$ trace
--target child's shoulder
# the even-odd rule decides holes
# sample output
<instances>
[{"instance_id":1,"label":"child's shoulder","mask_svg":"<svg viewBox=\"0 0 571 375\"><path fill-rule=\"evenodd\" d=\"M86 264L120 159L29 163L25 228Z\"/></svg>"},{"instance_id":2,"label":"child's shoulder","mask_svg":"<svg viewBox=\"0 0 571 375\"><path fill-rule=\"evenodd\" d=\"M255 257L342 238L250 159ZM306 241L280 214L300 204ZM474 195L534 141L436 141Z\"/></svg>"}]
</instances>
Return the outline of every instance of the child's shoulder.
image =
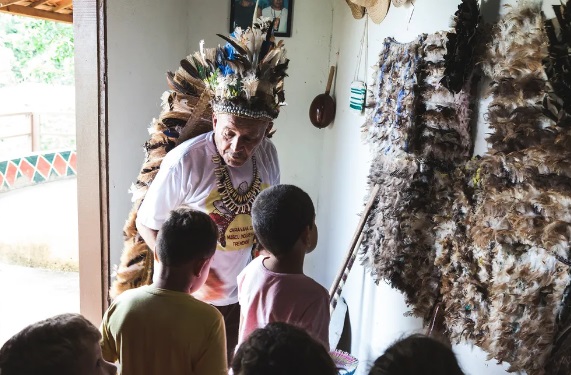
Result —
<instances>
[{"instance_id":1,"label":"child's shoulder","mask_svg":"<svg viewBox=\"0 0 571 375\"><path fill-rule=\"evenodd\" d=\"M305 288L307 288L308 292L310 293L324 295L328 296L328 292L322 285L312 278L306 275L303 276L305 276L303 284Z\"/></svg>"}]
</instances>

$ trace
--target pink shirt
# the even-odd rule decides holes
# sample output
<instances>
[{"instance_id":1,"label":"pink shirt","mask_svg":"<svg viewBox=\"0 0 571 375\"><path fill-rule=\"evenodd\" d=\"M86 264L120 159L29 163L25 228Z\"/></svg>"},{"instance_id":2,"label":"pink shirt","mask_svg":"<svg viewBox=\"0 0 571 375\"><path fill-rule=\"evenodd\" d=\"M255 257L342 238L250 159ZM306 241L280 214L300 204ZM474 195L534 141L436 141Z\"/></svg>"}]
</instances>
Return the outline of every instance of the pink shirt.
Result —
<instances>
[{"instance_id":1,"label":"pink shirt","mask_svg":"<svg viewBox=\"0 0 571 375\"><path fill-rule=\"evenodd\" d=\"M302 328L309 332L312 336L322 342L327 349L329 349L329 325L330 321L329 308L329 296L326 289L308 276L301 274L287 274L271 272L263 265L263 260L269 257L259 256L250 263L238 276L238 297L241 308L242 322L240 328L238 345L242 343L255 329L260 328L271 322L286 322Z\"/></svg>"}]
</instances>

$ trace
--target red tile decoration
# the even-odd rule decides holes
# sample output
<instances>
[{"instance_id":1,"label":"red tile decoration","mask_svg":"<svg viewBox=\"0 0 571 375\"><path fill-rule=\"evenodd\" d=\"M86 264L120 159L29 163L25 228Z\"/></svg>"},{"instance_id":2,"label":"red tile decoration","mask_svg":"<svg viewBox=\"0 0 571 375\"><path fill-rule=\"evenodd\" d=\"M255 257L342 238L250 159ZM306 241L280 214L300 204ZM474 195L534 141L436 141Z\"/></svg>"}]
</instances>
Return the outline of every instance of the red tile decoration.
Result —
<instances>
[{"instance_id":1,"label":"red tile decoration","mask_svg":"<svg viewBox=\"0 0 571 375\"><path fill-rule=\"evenodd\" d=\"M66 151L27 155L17 159L0 161L0 193L12 189L65 178L76 175L76 150L66 150Z\"/></svg>"},{"instance_id":2,"label":"red tile decoration","mask_svg":"<svg viewBox=\"0 0 571 375\"><path fill-rule=\"evenodd\" d=\"M64 176L66 175L67 163L63 157L59 154L57 154L54 159L52 165L59 175L60 176Z\"/></svg>"},{"instance_id":3,"label":"red tile decoration","mask_svg":"<svg viewBox=\"0 0 571 375\"><path fill-rule=\"evenodd\" d=\"M31 164L25 159L20 159L19 170L20 168L20 173L27 177L29 179L33 179L34 174L35 170L34 166Z\"/></svg>"},{"instance_id":4,"label":"red tile decoration","mask_svg":"<svg viewBox=\"0 0 571 375\"><path fill-rule=\"evenodd\" d=\"M18 171L18 167L11 161L10 161L7 168L6 175L6 180L9 186L13 185L15 181Z\"/></svg>"},{"instance_id":5,"label":"red tile decoration","mask_svg":"<svg viewBox=\"0 0 571 375\"><path fill-rule=\"evenodd\" d=\"M41 155L38 159L36 167L37 172L43 176L46 180L48 178L50 173L51 167L50 163L42 156Z\"/></svg>"}]
</instances>

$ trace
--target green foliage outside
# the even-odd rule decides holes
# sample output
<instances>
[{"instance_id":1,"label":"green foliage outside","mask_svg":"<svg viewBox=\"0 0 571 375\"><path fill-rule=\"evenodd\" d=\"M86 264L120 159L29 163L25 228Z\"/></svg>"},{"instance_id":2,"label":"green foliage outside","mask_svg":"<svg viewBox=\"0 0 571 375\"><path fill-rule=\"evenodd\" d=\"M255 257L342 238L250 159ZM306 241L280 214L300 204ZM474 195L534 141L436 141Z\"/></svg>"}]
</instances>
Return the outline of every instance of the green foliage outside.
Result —
<instances>
[{"instance_id":1,"label":"green foliage outside","mask_svg":"<svg viewBox=\"0 0 571 375\"><path fill-rule=\"evenodd\" d=\"M29 82L70 85L74 85L74 48L73 25L25 17L15 16L0 12L0 47L3 51L2 56L8 56L10 61L11 81L16 82Z\"/></svg>"}]
</instances>

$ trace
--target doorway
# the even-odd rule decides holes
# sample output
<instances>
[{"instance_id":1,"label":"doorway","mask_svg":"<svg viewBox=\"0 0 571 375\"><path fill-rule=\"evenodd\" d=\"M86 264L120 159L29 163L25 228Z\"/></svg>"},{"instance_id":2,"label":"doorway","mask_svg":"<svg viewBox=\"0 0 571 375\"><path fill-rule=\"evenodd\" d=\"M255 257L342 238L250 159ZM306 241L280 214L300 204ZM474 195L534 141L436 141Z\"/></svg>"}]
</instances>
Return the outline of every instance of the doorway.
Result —
<instances>
[{"instance_id":1,"label":"doorway","mask_svg":"<svg viewBox=\"0 0 571 375\"><path fill-rule=\"evenodd\" d=\"M40 260L34 260L35 264L9 264L0 269L1 299L18 301L11 310L15 316L10 319L0 319L10 328L3 334L0 328L0 345L9 337L3 337L37 320L63 312L80 312L95 324L99 324L104 310L107 306L108 270L107 188L105 90L106 63L105 52L105 1L67 0L55 0L48 2L34 2L10 1L0 4L0 12L25 15L37 18L44 22L51 17L63 18L73 35L75 47L70 62L76 67L72 77L78 97L69 99L76 112L70 115L75 122L73 148L67 151L58 146L57 151L47 155L25 155L13 180L7 166L5 175L0 174L0 185L6 182L4 177L9 176L11 182L31 174L30 178L49 191L34 203L33 199L19 197L23 204L4 205L0 212L1 217L6 218L20 211L25 223L18 226L28 237L55 224L58 220L53 219L56 213L68 220L67 224L59 225L65 229L65 237L74 243L75 259L60 266L66 273L52 284L45 282L46 272L55 272ZM37 173L40 169L44 171L46 162L50 165L50 171L58 170L59 175L67 177L62 194L73 212L62 209L61 199L55 199L57 181L52 181L53 176ZM30 147L38 146L37 132L32 135L39 118L35 113L21 113L24 122L29 121L30 134L24 135L30 139ZM52 216L42 221L33 223L35 217L40 208L47 208L52 212ZM30 254L46 254L46 247L40 243L30 247ZM73 294L73 298L61 303L59 293ZM16 183L20 197L28 187L21 186L21 181ZM31 300L35 306L28 306L19 301ZM35 286L22 290L23 282ZM61 252L64 247L60 244L53 248ZM26 318L24 312L35 312ZM28 261L36 257L26 256ZM12 95L17 98L27 95ZM18 255L22 251L12 251ZM29 274L30 269L37 274ZM3 166L0 159L0 172ZM9 166L15 163L3 163ZM75 173L74 177L67 176Z\"/></svg>"}]
</instances>

